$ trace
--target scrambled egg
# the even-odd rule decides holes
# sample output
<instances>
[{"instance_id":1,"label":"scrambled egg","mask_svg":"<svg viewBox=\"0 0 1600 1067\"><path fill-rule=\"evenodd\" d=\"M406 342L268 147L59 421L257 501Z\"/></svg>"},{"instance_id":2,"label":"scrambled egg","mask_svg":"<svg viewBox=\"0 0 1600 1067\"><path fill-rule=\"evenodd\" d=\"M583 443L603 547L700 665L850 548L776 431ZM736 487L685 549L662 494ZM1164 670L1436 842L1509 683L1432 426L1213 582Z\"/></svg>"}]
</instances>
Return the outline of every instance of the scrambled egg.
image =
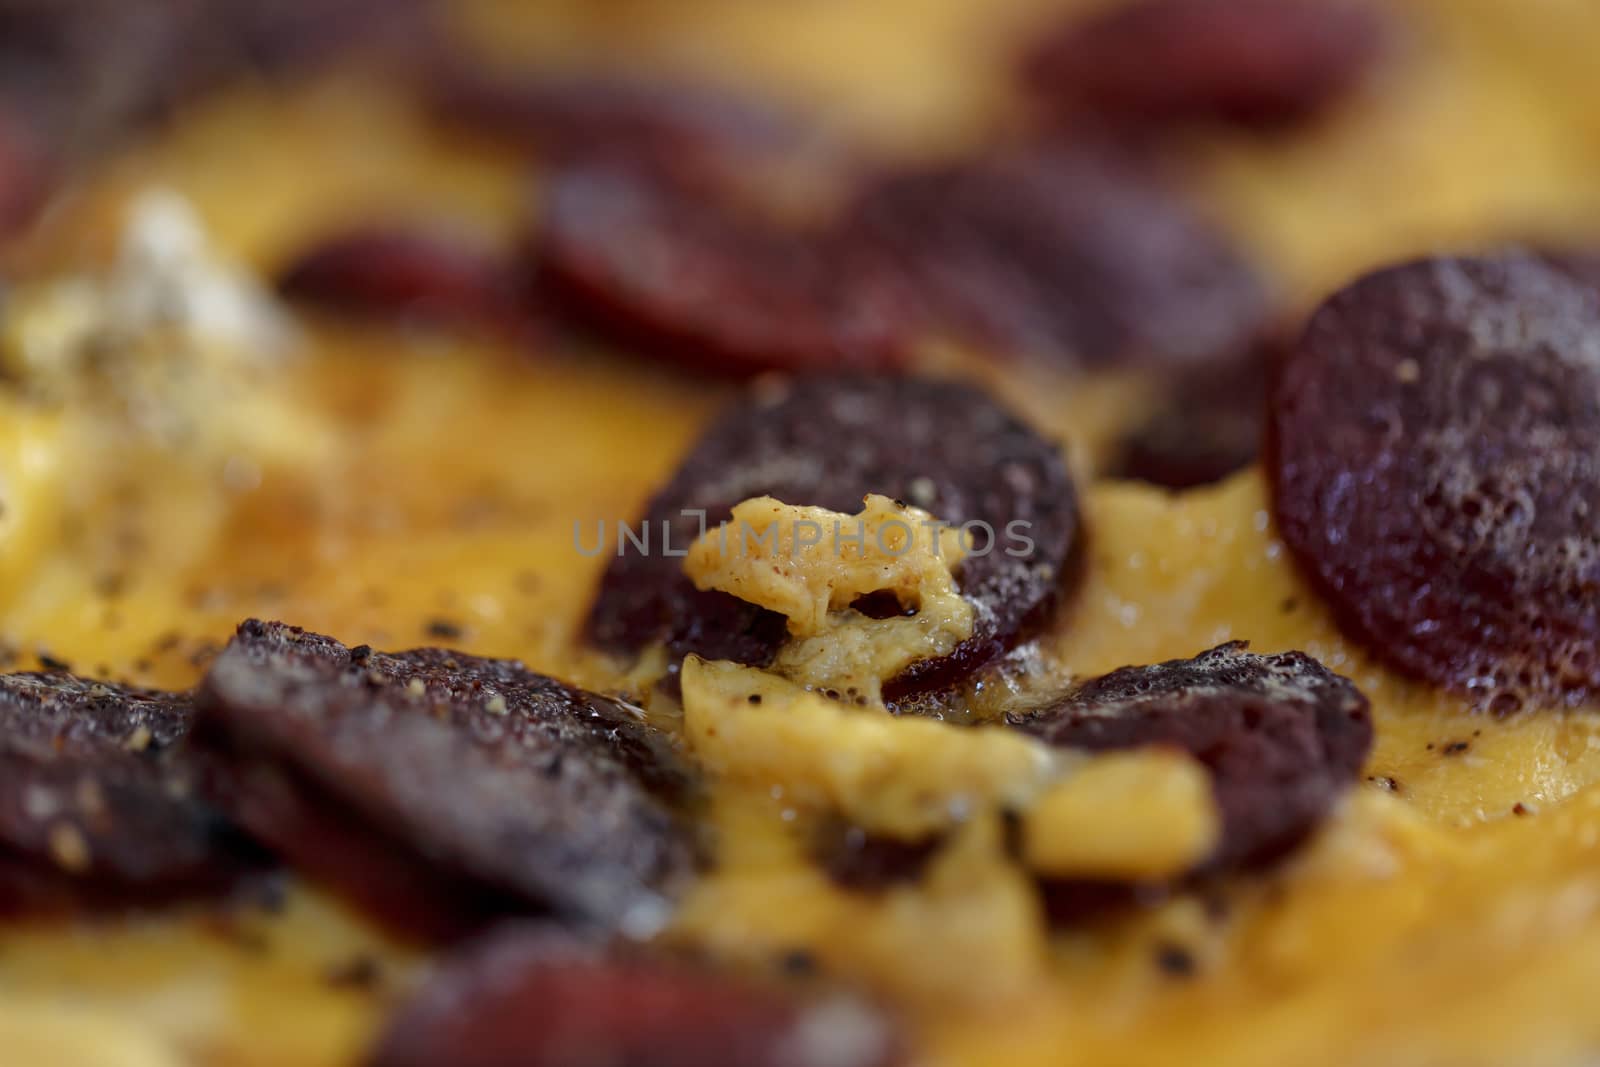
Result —
<instances>
[{"instance_id":1,"label":"scrambled egg","mask_svg":"<svg viewBox=\"0 0 1600 1067\"><path fill-rule=\"evenodd\" d=\"M1282 867L1118 921L1052 935L1028 874L1002 856L1003 825L983 804L954 827L919 883L869 895L838 890L811 861L795 825L822 803L895 825L936 824L949 809L877 787L947 743L930 722L888 741L865 713L796 695L789 730L690 684L684 726L698 753L721 772L709 806L721 864L688 898L671 934L732 958L798 956L883 991L904 1011L926 1064L948 1067L1155 1063L1549 1065L1585 1063L1600 1046L1600 717L1594 709L1497 721L1467 714L1458 700L1393 676L1342 637L1276 542L1259 471L1184 496L1088 479L1109 429L1139 402L1126 382L1083 386L942 352L929 358L985 380L1039 426L1070 441L1093 545L1076 602L1040 640L1043 656L1068 675L1186 655L1239 636L1261 651L1301 648L1354 679L1372 699L1378 735L1369 778L1317 838ZM6 385L0 395L0 631L19 669L48 653L84 672L185 686L240 617L274 616L383 648L424 643L447 620L475 653L522 656L533 668L606 690L635 681L575 640L600 565L571 550L573 519L629 518L723 396L716 389L603 353L544 358L454 339L305 322L299 360L226 362L190 407L204 447L178 445L137 417ZM1204 183L1303 304L1359 269L1425 245L1595 229L1600 210L1592 56L1600 15L1587 0L1412 0L1415 37L1381 86L1312 137L1274 145L1220 135L1195 146ZM350 1065L418 961L311 888L294 887L281 913L218 917L201 910L133 919L0 928L0 1049L17 1066ZM326 83L274 100L249 90L206 106L86 184L9 263L26 279L114 271L113 235L134 193L157 181L188 198L229 260L262 270L334 222L445 213L492 232L511 232L523 201L520 175L496 150L435 139L405 108L362 85ZM724 0L678 4L474 5L485 37L574 53L631 25L630 46L666 64L723 60L799 101L840 107L863 134L911 151L958 144L999 107L990 86L1006 40L1043 2L828 4L774 33L787 9ZM1083 818L1072 783L1025 741L998 736L942 797L1034 785L1033 816L1061 826ZM1183 847L1150 837L1138 853L1056 854L1059 832L1028 833L1027 854L1039 865L1172 863L1207 832L1199 814ZM1181 763L1152 769L1142 758L1082 767L1133 788L1155 774L1177 804L1197 785ZM355 958L377 965L375 989L348 989L335 976ZM729 669L701 663L702 682Z\"/></svg>"}]
</instances>

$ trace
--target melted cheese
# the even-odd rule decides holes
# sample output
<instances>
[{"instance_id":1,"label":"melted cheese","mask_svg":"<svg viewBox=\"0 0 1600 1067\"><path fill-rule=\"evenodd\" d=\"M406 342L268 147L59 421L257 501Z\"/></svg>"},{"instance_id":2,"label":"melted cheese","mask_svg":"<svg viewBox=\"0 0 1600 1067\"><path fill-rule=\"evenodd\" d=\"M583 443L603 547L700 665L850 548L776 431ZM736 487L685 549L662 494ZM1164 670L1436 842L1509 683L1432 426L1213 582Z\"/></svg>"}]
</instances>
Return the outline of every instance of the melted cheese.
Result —
<instances>
[{"instance_id":1,"label":"melted cheese","mask_svg":"<svg viewBox=\"0 0 1600 1067\"><path fill-rule=\"evenodd\" d=\"M926 1062L944 1067L1056 1067L1153 1063L1559 1065L1591 1061L1600 1039L1591 993L1600 982L1600 715L1592 709L1498 721L1469 715L1455 698L1393 676L1340 635L1277 543L1259 472L1180 497L1089 479L1112 430L1143 403L1136 375L1078 383L939 350L928 365L980 379L1068 447L1083 484L1090 552L1076 602L1041 639L1047 659L1082 674L1194 652L1235 636L1263 651L1300 647L1354 678L1372 698L1378 736L1367 785L1285 866L1118 921L1051 935L1028 875L998 858L1002 827L985 815L963 822L920 883L873 894L841 892L809 860L795 807L766 783L732 777L713 788L708 817L720 843L718 868L688 898L672 934L736 959L806 952L833 975L870 984L898 1003ZM40 648L90 671L179 687L193 682L207 650L247 614L280 617L383 648L425 643L435 618L463 626L462 645L600 688L634 689L640 678L583 651L575 636L601 564L572 550L572 521L632 517L726 391L598 351L529 355L437 336L306 323L305 357L200 410L220 438L261 410L275 413L250 439L257 476L229 478L226 448L175 452L87 411L0 393L0 633L28 667ZM1525 235L1594 233L1600 214L1600 134L1591 65L1600 12L1589 0L1406 0L1413 31L1379 86L1308 137L1273 141L1207 134L1192 145L1217 206L1279 270L1292 299L1309 301L1358 270L1422 246ZM114 1033L125 1058L213 1065L352 1065L415 959L316 893L297 887L283 913L217 917L190 911L129 920L0 928L0 1032L72 1063L95 1032ZM327 83L273 96L247 91L203 107L86 183L7 264L31 279L107 268L130 197L157 182L188 198L230 259L270 268L314 234L355 221L424 216L509 235L525 207L522 170L493 148L433 137L404 107L357 84ZM747 75L805 106L835 107L876 143L918 153L961 144L1006 106L1000 73L1014 32L1049 7L1044 1L764 5L735 0L522 4L477 0L465 21L498 46L574 56L619 38L640 63ZM395 981L372 993L331 988L326 974L355 954L371 955ZM1191 965L1188 979L1159 964L1176 951Z\"/></svg>"},{"instance_id":2,"label":"melted cheese","mask_svg":"<svg viewBox=\"0 0 1600 1067\"><path fill-rule=\"evenodd\" d=\"M69 1063L77 1067L181 1067L182 1061L171 1046L152 1037L145 1028L128 1023L94 1009L74 1008L46 998L43 1003L11 1002L0 1016L0 1046L6 1050L7 1063L15 1067L57 1067Z\"/></svg>"},{"instance_id":3,"label":"melted cheese","mask_svg":"<svg viewBox=\"0 0 1600 1067\"><path fill-rule=\"evenodd\" d=\"M1212 796L1210 776L1198 762L1181 752L1154 750L1104 754L1090 760L1038 798L1024 820L1023 854L1029 866L1039 873L1058 877L1157 882L1175 877L1201 863L1212 851L1219 840L1220 818Z\"/></svg>"},{"instance_id":4,"label":"melted cheese","mask_svg":"<svg viewBox=\"0 0 1600 1067\"><path fill-rule=\"evenodd\" d=\"M952 571L966 555L961 533L923 510L871 493L858 516L849 516L818 507L788 505L766 496L735 505L731 521L705 533L688 551L684 570L700 589L718 589L786 616L792 640L779 651L774 670L808 688L828 691L873 704L881 703L882 685L916 661L947 655L972 632L973 608L959 593ZM862 595L889 592L911 614L871 619L851 607Z\"/></svg>"},{"instance_id":5,"label":"melted cheese","mask_svg":"<svg viewBox=\"0 0 1600 1067\"><path fill-rule=\"evenodd\" d=\"M1017 732L996 728L964 728L929 719L892 717L878 708L854 708L798 689L757 669L691 658L683 665L684 729L699 763L721 776L770 790L794 804L830 807L867 828L906 838L920 837L963 821L976 810L1001 806L1023 809L1054 775L1059 761L1050 749Z\"/></svg>"},{"instance_id":6,"label":"melted cheese","mask_svg":"<svg viewBox=\"0 0 1600 1067\"><path fill-rule=\"evenodd\" d=\"M1034 871L1064 877L1124 877L1157 880L1178 875L1203 859L1217 843L1218 820L1207 772L1184 754L1158 750L1086 756L1055 751L1020 733L996 726L965 727L840 703L801 689L769 672L725 662L709 663L691 656L682 672L685 735L699 764L718 779L783 800L791 820L802 814L841 814L867 831L913 841L979 820L1009 814L1023 818L1024 854ZM1005 863L1006 850L998 844L990 863Z\"/></svg>"}]
</instances>

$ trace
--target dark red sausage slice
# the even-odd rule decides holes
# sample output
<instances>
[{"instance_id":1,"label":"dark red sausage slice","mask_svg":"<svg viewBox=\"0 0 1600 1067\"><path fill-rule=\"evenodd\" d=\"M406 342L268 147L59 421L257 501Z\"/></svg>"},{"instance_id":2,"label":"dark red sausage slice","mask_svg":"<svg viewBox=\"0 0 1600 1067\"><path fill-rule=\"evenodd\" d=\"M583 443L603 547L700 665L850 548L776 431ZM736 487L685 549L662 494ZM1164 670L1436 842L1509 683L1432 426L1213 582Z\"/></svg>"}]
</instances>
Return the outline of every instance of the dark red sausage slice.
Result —
<instances>
[{"instance_id":1,"label":"dark red sausage slice","mask_svg":"<svg viewBox=\"0 0 1600 1067\"><path fill-rule=\"evenodd\" d=\"M47 196L51 179L50 164L32 126L17 114L9 113L5 101L0 99L0 240L23 228L32 218Z\"/></svg>"},{"instance_id":2,"label":"dark red sausage slice","mask_svg":"<svg viewBox=\"0 0 1600 1067\"><path fill-rule=\"evenodd\" d=\"M1153 411L1128 431L1120 441L1108 473L1176 490L1216 483L1256 461L1264 437L1269 375L1277 350L1262 345L1242 358L1206 370L1179 374L1159 387L1160 397Z\"/></svg>"},{"instance_id":3,"label":"dark red sausage slice","mask_svg":"<svg viewBox=\"0 0 1600 1067\"><path fill-rule=\"evenodd\" d=\"M925 316L947 330L1001 354L1034 356L1072 367L1098 367L1133 361L1178 368L1235 357L1262 327L1268 304L1261 282L1236 250L1147 168L1107 151L1033 149L1007 152L938 169L889 176L863 192L848 225L856 240L896 260L920 296Z\"/></svg>"},{"instance_id":4,"label":"dark red sausage slice","mask_svg":"<svg viewBox=\"0 0 1600 1067\"><path fill-rule=\"evenodd\" d=\"M149 0L133 5L114 0L28 0L0 4L0 236L30 218L53 182L79 162L111 148L139 128L216 86L246 74L292 75L322 61L354 53L414 54L421 42L433 38L432 0ZM19 162L16 129L7 130L6 111L23 127L26 158Z\"/></svg>"},{"instance_id":5,"label":"dark red sausage slice","mask_svg":"<svg viewBox=\"0 0 1600 1067\"><path fill-rule=\"evenodd\" d=\"M428 35L430 0L152 0L132 6L115 0L53 0L0 4L0 100L26 113L53 156L71 160L102 151L137 127L198 94L245 73L294 73L333 56L402 44L409 48Z\"/></svg>"},{"instance_id":6,"label":"dark red sausage slice","mask_svg":"<svg viewBox=\"0 0 1600 1067\"><path fill-rule=\"evenodd\" d=\"M755 98L681 81L598 74L510 78L466 70L457 64L438 72L430 91L435 111L444 122L510 142L550 162L569 165L611 164L667 177L688 186L709 189L743 187L749 170L792 165L798 160L809 160L825 148L819 137L796 118Z\"/></svg>"},{"instance_id":7,"label":"dark red sausage slice","mask_svg":"<svg viewBox=\"0 0 1600 1067\"><path fill-rule=\"evenodd\" d=\"M1121 669L1081 685L1061 699L1035 711L1007 716L1013 725L1056 747L1103 751L1158 745L1185 749L1210 770L1223 824L1221 842L1203 870L1218 871L1272 859L1304 839L1358 778L1374 737L1368 702L1352 683L1300 652L1258 656L1245 650L1245 642L1232 642L1189 659Z\"/></svg>"},{"instance_id":8,"label":"dark red sausage slice","mask_svg":"<svg viewBox=\"0 0 1600 1067\"><path fill-rule=\"evenodd\" d=\"M229 771L220 792L225 807L295 864L343 889L382 918L429 936L445 936L469 927L486 912L540 908L599 925L648 923L693 864L693 848L678 810L689 784L668 743L625 706L528 671L515 661L485 659L434 648L386 655L283 625L245 622L201 685L198 733Z\"/></svg>"},{"instance_id":9,"label":"dark red sausage slice","mask_svg":"<svg viewBox=\"0 0 1600 1067\"><path fill-rule=\"evenodd\" d=\"M305 251L281 273L278 285L284 295L340 313L380 319L481 327L515 335L532 333L536 317L525 281L509 261L469 241L437 233L371 228L339 234Z\"/></svg>"},{"instance_id":10,"label":"dark red sausage slice","mask_svg":"<svg viewBox=\"0 0 1600 1067\"><path fill-rule=\"evenodd\" d=\"M233 888L242 876L260 865L261 856L199 798L201 771L183 744L193 713L188 697L103 683L59 673L27 673L0 676L0 913L72 910L78 907L138 906Z\"/></svg>"},{"instance_id":11,"label":"dark red sausage slice","mask_svg":"<svg viewBox=\"0 0 1600 1067\"><path fill-rule=\"evenodd\" d=\"M1337 293L1318 310L1276 384L1272 419L1273 453L1269 465L1280 534L1346 630L1377 657L1410 674L1465 693L1478 704L1505 713L1524 705L1579 704L1600 697L1600 345L1600 291L1532 254L1509 252L1476 259L1432 259L1379 271Z\"/></svg>"},{"instance_id":12,"label":"dark red sausage slice","mask_svg":"<svg viewBox=\"0 0 1600 1067\"><path fill-rule=\"evenodd\" d=\"M638 348L642 353L710 372L738 376L773 370L800 372L883 368L899 365L907 354L910 308L899 283L878 261L847 242L784 228L637 171L583 168L557 174L549 183L537 250L541 279L557 307L596 333Z\"/></svg>"},{"instance_id":13,"label":"dark red sausage slice","mask_svg":"<svg viewBox=\"0 0 1600 1067\"><path fill-rule=\"evenodd\" d=\"M1600 252L1592 247L1567 247L1540 251L1540 255L1548 264L1568 274L1582 284L1600 291Z\"/></svg>"},{"instance_id":14,"label":"dark red sausage slice","mask_svg":"<svg viewBox=\"0 0 1600 1067\"><path fill-rule=\"evenodd\" d=\"M385 53L410 58L426 51L442 30L437 14L439 5L429 0L227 0L203 7L208 18L179 14L191 31L241 68L273 74L295 71L353 53ZM181 9L182 2L168 1Z\"/></svg>"},{"instance_id":15,"label":"dark red sausage slice","mask_svg":"<svg viewBox=\"0 0 1600 1067\"><path fill-rule=\"evenodd\" d=\"M886 1067L900 1061L899 1045L889 1024L863 1004L839 995L820 999L718 973L700 965L594 948L547 929L514 927L497 931L443 963L415 997L396 1011L369 1062L370 1067L718 1067Z\"/></svg>"},{"instance_id":16,"label":"dark red sausage slice","mask_svg":"<svg viewBox=\"0 0 1600 1067\"><path fill-rule=\"evenodd\" d=\"M1079 516L1074 486L1057 447L1031 430L978 388L958 383L886 377L798 379L779 390L747 394L712 425L644 512L653 540L651 552L639 552L629 541L607 569L588 623L588 635L602 648L633 654L664 640L676 659L687 653L754 664L767 664L787 635L784 618L719 592L698 592L681 572L682 559L661 552L664 522L675 552L687 547L699 532L698 509L713 528L743 499L768 493L788 503L819 506L854 514L866 493L880 493L919 506L951 524L986 523L995 535L986 554L979 554L986 535L974 529L977 545L956 573L962 592L976 606L974 634L947 658L916 663L884 690L889 698L948 684L998 655L1053 605L1077 543Z\"/></svg>"},{"instance_id":17,"label":"dark red sausage slice","mask_svg":"<svg viewBox=\"0 0 1600 1067\"><path fill-rule=\"evenodd\" d=\"M126 125L148 119L215 73L210 52L184 49L183 4L175 0L141 5L137 12L109 0L61 0L55 3L11 3L0 6L0 99L29 119L35 133L58 155L70 157L105 147ZM95 85L115 86L115 91L93 92Z\"/></svg>"},{"instance_id":18,"label":"dark red sausage slice","mask_svg":"<svg viewBox=\"0 0 1600 1067\"><path fill-rule=\"evenodd\" d=\"M1161 124L1189 120L1215 120L1253 127L1274 127L1305 120L1335 103L1372 68L1384 48L1385 26L1371 6L1351 0L1135 0L1085 20L1076 16L1047 36L1025 59L1024 80L1048 105L1122 123Z\"/></svg>"}]
</instances>

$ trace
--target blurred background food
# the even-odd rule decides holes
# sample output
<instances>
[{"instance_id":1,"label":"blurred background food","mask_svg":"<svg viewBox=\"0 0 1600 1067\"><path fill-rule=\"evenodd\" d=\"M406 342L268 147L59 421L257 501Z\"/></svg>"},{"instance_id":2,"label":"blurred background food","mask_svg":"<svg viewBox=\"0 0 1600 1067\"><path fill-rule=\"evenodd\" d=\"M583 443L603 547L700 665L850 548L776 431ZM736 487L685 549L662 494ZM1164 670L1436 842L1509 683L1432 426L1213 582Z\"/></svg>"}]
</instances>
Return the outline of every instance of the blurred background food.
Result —
<instances>
[{"instance_id":1,"label":"blurred background food","mask_svg":"<svg viewBox=\"0 0 1600 1067\"><path fill-rule=\"evenodd\" d=\"M1426 252L1520 242L1569 250L1580 274L1600 233L1600 9L1589 0L463 0L0 0L0 639L18 667L58 664L135 683L188 687L244 616L283 618L379 648L455 642L605 691L628 693L640 680L583 645L584 622L604 562L573 556L572 521L635 515L713 411L752 377L863 368L975 379L1064 447L1084 498L1093 555L1072 623L1045 633L1045 652L1077 674L1186 655L1232 637L1307 649L1378 696L1374 780L1405 784L1407 808L1375 792L1286 879L1243 886L1233 927L1191 898L1140 921L1048 940L1014 871L965 861L996 851L978 832L903 911L839 894L765 833L766 808L728 816L737 877L713 885L684 916L692 939L739 960L816 934L794 968L827 967L901 997L940 1063L1140 1062L1140 1045L1272 1064L1313 1047L1335 1061L1382 1060L1402 1040L1413 1062L1554 1063L1591 1045L1593 798L1572 805L1540 836L1509 814L1534 791L1568 795L1594 776L1596 730L1582 715L1490 725L1468 761L1431 755L1460 725L1456 704L1396 678L1342 638L1280 552L1254 461L1272 365L1313 305L1363 270ZM163 915L101 926L9 927L0 936L0 1048L86 1048L84 1062L356 1063L420 958L298 882L270 910Z\"/></svg>"}]
</instances>

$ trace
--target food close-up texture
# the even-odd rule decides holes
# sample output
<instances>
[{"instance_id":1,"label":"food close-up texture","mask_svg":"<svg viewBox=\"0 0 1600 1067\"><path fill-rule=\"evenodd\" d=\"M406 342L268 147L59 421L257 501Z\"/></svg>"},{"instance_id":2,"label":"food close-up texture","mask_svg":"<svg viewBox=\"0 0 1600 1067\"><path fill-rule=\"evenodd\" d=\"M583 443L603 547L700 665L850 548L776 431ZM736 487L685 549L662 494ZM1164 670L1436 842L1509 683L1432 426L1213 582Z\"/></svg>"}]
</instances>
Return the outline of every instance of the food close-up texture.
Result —
<instances>
[{"instance_id":1,"label":"food close-up texture","mask_svg":"<svg viewBox=\"0 0 1600 1067\"><path fill-rule=\"evenodd\" d=\"M1589 0L161 0L0 0L0 1067L1587 1067L1600 1053L1600 361L1600 9Z\"/></svg>"}]
</instances>

